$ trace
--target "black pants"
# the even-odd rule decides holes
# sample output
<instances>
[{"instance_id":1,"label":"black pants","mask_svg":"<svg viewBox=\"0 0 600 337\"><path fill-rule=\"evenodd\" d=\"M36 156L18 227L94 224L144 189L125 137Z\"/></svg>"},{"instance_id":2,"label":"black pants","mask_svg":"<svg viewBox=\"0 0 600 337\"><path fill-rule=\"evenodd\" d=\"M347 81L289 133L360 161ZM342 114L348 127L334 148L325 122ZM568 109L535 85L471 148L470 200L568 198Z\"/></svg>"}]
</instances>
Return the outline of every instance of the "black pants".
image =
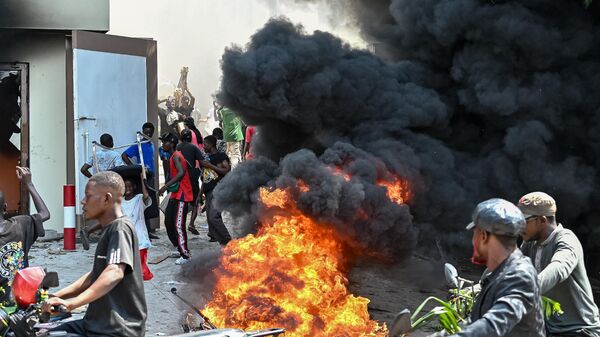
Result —
<instances>
[{"instance_id":1,"label":"black pants","mask_svg":"<svg viewBox=\"0 0 600 337\"><path fill-rule=\"evenodd\" d=\"M156 218L160 216L157 196L154 190L154 182L153 173L147 171L147 178L146 182L148 187L148 193L152 201L152 205L144 210L144 217L146 226L149 233L154 232L151 228L151 224L150 220Z\"/></svg>"},{"instance_id":2,"label":"black pants","mask_svg":"<svg viewBox=\"0 0 600 337\"><path fill-rule=\"evenodd\" d=\"M206 194L206 213L209 230L208 235L212 238L216 240L221 244L226 244L232 239L226 227L223 222L220 210L217 209L213 204L213 193L212 191Z\"/></svg>"},{"instance_id":3,"label":"black pants","mask_svg":"<svg viewBox=\"0 0 600 337\"><path fill-rule=\"evenodd\" d=\"M78 319L80 320L71 321L63 324L51 330L54 331L63 331L68 333L69 334L64 336L67 337L86 337L86 332L84 327L84 323L83 319Z\"/></svg>"},{"instance_id":4,"label":"black pants","mask_svg":"<svg viewBox=\"0 0 600 337\"><path fill-rule=\"evenodd\" d=\"M178 250L181 256L187 259L190 255L187 244L187 236L186 223L188 203L174 199L170 199L167 206L165 214L165 227L169 238L171 242Z\"/></svg>"}]
</instances>

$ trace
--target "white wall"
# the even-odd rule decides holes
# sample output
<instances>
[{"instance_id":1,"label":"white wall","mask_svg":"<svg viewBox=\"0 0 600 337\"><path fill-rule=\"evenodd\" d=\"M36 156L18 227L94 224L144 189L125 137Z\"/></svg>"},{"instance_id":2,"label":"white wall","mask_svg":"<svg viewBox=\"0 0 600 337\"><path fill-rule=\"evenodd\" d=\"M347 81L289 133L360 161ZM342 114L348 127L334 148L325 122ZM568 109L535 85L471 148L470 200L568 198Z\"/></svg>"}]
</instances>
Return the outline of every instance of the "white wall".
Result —
<instances>
[{"instance_id":1,"label":"white wall","mask_svg":"<svg viewBox=\"0 0 600 337\"><path fill-rule=\"evenodd\" d=\"M39 34L18 38L13 45L5 44L0 52L0 62L26 62L30 64L29 70L30 86L30 163L34 183L49 208L52 218L45 224L46 228L62 231L63 223L63 205L62 190L66 180L67 149L66 142L66 102L65 39L64 35ZM36 211L31 202L31 212Z\"/></svg>"},{"instance_id":2,"label":"white wall","mask_svg":"<svg viewBox=\"0 0 600 337\"><path fill-rule=\"evenodd\" d=\"M73 53L74 103L75 135L75 160L77 195L78 199L82 199L87 178L78 170L92 154L92 141L99 142L100 136L104 133L110 133L113 137L115 147L135 142L137 131L141 131L142 124L147 121L147 99L146 58L139 56L116 54L104 52L74 49ZM77 120L83 116L94 119L90 120ZM80 205L77 206L77 214L81 213ZM125 151L119 148L119 152Z\"/></svg>"}]
</instances>

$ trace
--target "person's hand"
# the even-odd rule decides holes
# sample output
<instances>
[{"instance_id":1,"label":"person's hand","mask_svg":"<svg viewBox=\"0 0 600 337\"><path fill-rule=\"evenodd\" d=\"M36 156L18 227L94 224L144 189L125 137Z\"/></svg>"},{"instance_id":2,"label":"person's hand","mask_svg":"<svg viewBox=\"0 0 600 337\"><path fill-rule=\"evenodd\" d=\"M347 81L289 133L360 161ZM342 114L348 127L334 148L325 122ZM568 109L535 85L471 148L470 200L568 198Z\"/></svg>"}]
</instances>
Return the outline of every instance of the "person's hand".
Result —
<instances>
[{"instance_id":1,"label":"person's hand","mask_svg":"<svg viewBox=\"0 0 600 337\"><path fill-rule=\"evenodd\" d=\"M167 188L166 186L167 185L163 186L158 190L158 195L161 196L164 194Z\"/></svg>"},{"instance_id":2,"label":"person's hand","mask_svg":"<svg viewBox=\"0 0 600 337\"><path fill-rule=\"evenodd\" d=\"M21 182L25 184L29 184L32 182L31 177L31 172L29 168L24 167L16 166L16 173L17 177Z\"/></svg>"},{"instance_id":3,"label":"person's hand","mask_svg":"<svg viewBox=\"0 0 600 337\"><path fill-rule=\"evenodd\" d=\"M49 313L56 313L58 309L59 306L63 306L66 310L68 312L69 312L74 309L71 304L69 300L64 300L58 297L49 297L42 305L42 311Z\"/></svg>"},{"instance_id":4,"label":"person's hand","mask_svg":"<svg viewBox=\"0 0 600 337\"><path fill-rule=\"evenodd\" d=\"M200 161L200 165L203 167L210 167L211 164L210 161L206 160L202 160L204 161Z\"/></svg>"}]
</instances>

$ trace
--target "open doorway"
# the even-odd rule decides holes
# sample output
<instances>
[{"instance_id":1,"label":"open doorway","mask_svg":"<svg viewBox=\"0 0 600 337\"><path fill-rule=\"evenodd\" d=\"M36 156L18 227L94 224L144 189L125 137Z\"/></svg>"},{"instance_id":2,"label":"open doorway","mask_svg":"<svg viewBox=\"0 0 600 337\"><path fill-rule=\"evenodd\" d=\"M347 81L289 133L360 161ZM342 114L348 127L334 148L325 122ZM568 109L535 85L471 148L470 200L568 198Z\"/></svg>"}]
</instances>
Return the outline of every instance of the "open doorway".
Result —
<instances>
[{"instance_id":1,"label":"open doorway","mask_svg":"<svg viewBox=\"0 0 600 337\"><path fill-rule=\"evenodd\" d=\"M24 186L21 186L16 176L15 165L29 166L29 159L28 90L28 64L22 63L0 63L0 190L4 192L7 208L7 216L12 216L18 214L27 214L29 210L29 199Z\"/></svg>"}]
</instances>

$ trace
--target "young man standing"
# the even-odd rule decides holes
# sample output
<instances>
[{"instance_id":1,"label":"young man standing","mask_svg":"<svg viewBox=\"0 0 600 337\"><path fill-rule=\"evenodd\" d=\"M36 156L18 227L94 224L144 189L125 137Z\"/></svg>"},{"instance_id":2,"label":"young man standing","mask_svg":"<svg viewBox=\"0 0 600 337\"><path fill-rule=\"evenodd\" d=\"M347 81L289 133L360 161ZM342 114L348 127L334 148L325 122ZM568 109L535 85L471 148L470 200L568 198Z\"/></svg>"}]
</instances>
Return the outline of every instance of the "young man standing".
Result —
<instances>
[{"instance_id":1,"label":"young man standing","mask_svg":"<svg viewBox=\"0 0 600 337\"><path fill-rule=\"evenodd\" d=\"M187 165L188 171L192 184L193 200L191 204L192 208L191 217L188 229L193 234L198 235L199 233L195 227L194 223L197 216L200 197L200 187L199 182L201 169L200 168L200 163L205 159L199 147L192 143L194 134L192 130L188 129L184 129L181 133L181 143L177 146L177 150L182 154L185 160L184 164Z\"/></svg>"},{"instance_id":2,"label":"young man standing","mask_svg":"<svg viewBox=\"0 0 600 337\"><path fill-rule=\"evenodd\" d=\"M212 241L218 241L221 245L225 245L232 239L222 219L221 212L213 204L213 191L219 182L231 169L228 156L224 153L217 151L217 139L213 136L208 136L204 138L204 148L206 155L206 160L202 163L203 169L203 182L202 191L205 195L206 201L206 214L209 227L209 236Z\"/></svg>"},{"instance_id":3,"label":"young man standing","mask_svg":"<svg viewBox=\"0 0 600 337\"><path fill-rule=\"evenodd\" d=\"M171 194L165 213L165 226L169 238L171 242L179 251L175 254L179 256L175 263L181 265L189 263L191 255L188 249L187 243L186 220L188 204L193 201L193 197L192 184L189 173L188 165L182 153L177 150L178 138L173 134L168 134L164 137L161 137L163 149L170 154L170 179L159 190L159 195L163 195L165 191L169 190Z\"/></svg>"},{"instance_id":4,"label":"young man standing","mask_svg":"<svg viewBox=\"0 0 600 337\"><path fill-rule=\"evenodd\" d=\"M81 201L85 218L98 220L105 230L96 248L92 270L70 285L56 293L45 302L42 309L47 312L53 312L57 306L63 306L69 311L90 304L83 319L69 322L59 326L56 330L87 336L107 336L111 337L124 336L144 336L147 311L143 285L137 238L133 224L122 212L121 203L125 189L123 180L119 174L107 170L92 176L85 187L85 198Z\"/></svg>"},{"instance_id":5,"label":"young man standing","mask_svg":"<svg viewBox=\"0 0 600 337\"><path fill-rule=\"evenodd\" d=\"M39 236L43 237L46 234L42 223L50 219L50 214L48 209L35 187L31 178L31 174L30 169L16 166L16 173L18 178L30 194L38 213L31 215L21 215L15 216L9 219L4 219L4 212L6 209L4 194L0 190L0 204L3 210L0 214L0 286L3 290L0 294L0 304L7 304L10 299L10 287L13 279L17 271L28 266L28 253L30 248Z\"/></svg>"},{"instance_id":6,"label":"young man standing","mask_svg":"<svg viewBox=\"0 0 600 337\"><path fill-rule=\"evenodd\" d=\"M152 205L144 211L146 225L151 239L158 239L159 237L152 232L154 232L151 226L151 220L160 217L159 213L158 202L154 188L154 171L155 173L154 156L155 150L153 142L151 141L141 145L144 164L147 169L146 176L146 182L149 189L149 193L152 200ZM133 165L132 159L135 158L137 163L141 163L139 150L137 145L133 145L126 150L122 155L123 162L128 165ZM147 122L142 125L142 132L146 140L152 140L155 130L154 124Z\"/></svg>"},{"instance_id":7,"label":"young man standing","mask_svg":"<svg viewBox=\"0 0 600 337\"><path fill-rule=\"evenodd\" d=\"M94 168L94 173L96 173L109 170L115 167L123 165L121 154L111 149L114 147L113 137L109 134L105 133L100 138L100 144L105 148L98 147L96 154L96 162L94 162L94 156L90 156L87 162L82 166L80 170L82 174L89 178L93 175L89 171L90 168Z\"/></svg>"},{"instance_id":8,"label":"young man standing","mask_svg":"<svg viewBox=\"0 0 600 337\"><path fill-rule=\"evenodd\" d=\"M592 290L585 267L583 249L580 242L574 233L556 222L556 201L549 195L542 192L534 192L525 195L518 201L518 206L526 218L526 228L522 235L524 242L521 247L524 254L531 258L538 273L538 278L542 295L546 296L560 303L564 314L547 318L546 325L548 336L593 336L600 337L600 321L598 308L594 302Z\"/></svg>"}]
</instances>

